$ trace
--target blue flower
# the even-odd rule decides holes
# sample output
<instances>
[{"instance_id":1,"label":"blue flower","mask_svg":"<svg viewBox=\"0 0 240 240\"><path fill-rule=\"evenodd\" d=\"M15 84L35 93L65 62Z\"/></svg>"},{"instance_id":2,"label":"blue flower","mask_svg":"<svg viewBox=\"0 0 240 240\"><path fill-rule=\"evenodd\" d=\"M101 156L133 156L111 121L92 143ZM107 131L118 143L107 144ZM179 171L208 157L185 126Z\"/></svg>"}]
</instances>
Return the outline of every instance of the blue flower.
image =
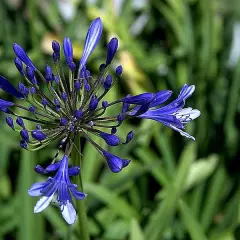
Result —
<instances>
[{"instance_id":1,"label":"blue flower","mask_svg":"<svg viewBox=\"0 0 240 240\"><path fill-rule=\"evenodd\" d=\"M191 96L195 89L194 85L189 86L185 84L182 89L177 99L162 107L150 109L137 117L142 118L151 119L160 122L169 127L177 131L182 135L193 140L195 140L195 138L187 133L183 131L184 127L184 125L195 119L200 116L200 111L189 107L187 108L182 108L185 104L185 100ZM153 103L155 104L150 105L150 107L154 107L160 104L161 103L154 100Z\"/></svg>"},{"instance_id":2,"label":"blue flower","mask_svg":"<svg viewBox=\"0 0 240 240\"><path fill-rule=\"evenodd\" d=\"M62 44L65 60L64 62L65 66L62 66L60 44L54 39L52 43L53 55L52 55L54 67L47 64L43 74L31 60L22 47L16 43L12 45L16 56L14 62L21 76L24 76L25 82L18 82L18 90L5 78L0 75L0 89L20 99L17 104L0 99L0 110L12 116L5 119L9 127L20 134L20 146L30 151L34 151L45 147L54 141L60 141L59 148L63 149L66 145L65 155L68 155L72 148L77 147L73 143L77 134L79 134L91 143L102 156L106 159L106 163L112 172L118 172L128 165L129 161L116 156L102 148L92 139L93 135L99 137L105 141L108 146L114 147L129 143L134 137L133 131L130 131L123 139L117 136L117 129L127 120L133 118L145 118L157 121L179 132L184 136L195 139L183 130L185 125L200 115L200 112L191 108L183 108L186 100L193 92L196 87L192 86L184 85L177 99L167 104L166 103L173 93L169 90L164 90L156 93L146 92L134 96L128 95L120 99L110 102L105 101L104 98L112 88L117 80L119 80L123 72L123 68L120 64L116 69L113 75L108 74L108 70L111 66L112 61L118 49L118 39L113 37L107 45L106 54L106 60L99 67L99 72L98 76L95 80L87 67L87 61L99 42L102 32L103 26L100 18L96 18L91 24L86 35L82 56L78 65L75 64L74 59L73 47L70 38L65 37ZM24 121L30 121L37 125L34 129L29 129L25 127ZM106 114L113 111L106 111L110 108L121 109L113 115ZM42 91L40 85L45 85L48 91ZM65 76L63 70L64 68L70 72ZM22 113L25 111L29 113L20 115L18 112ZM12 123L16 117L16 126ZM21 111L15 111L19 107Z\"/></svg>"},{"instance_id":3,"label":"blue flower","mask_svg":"<svg viewBox=\"0 0 240 240\"><path fill-rule=\"evenodd\" d=\"M76 171L75 168L71 170L68 167L68 158L65 154L60 163L55 164L54 167L49 167L48 170L46 168L46 172L49 172L57 170L56 174L53 178L49 177L46 182L39 182L32 185L28 192L30 196L42 196L36 204L34 208L34 213L38 213L41 212L48 207L50 203L53 199L54 195L56 195L56 202L59 206L63 217L68 224L73 224L76 220L76 211L75 211L71 195L75 197L75 198L79 200L83 200L87 195L77 190L77 186L71 183L69 177L69 169L72 173L72 175L76 175Z\"/></svg>"}]
</instances>

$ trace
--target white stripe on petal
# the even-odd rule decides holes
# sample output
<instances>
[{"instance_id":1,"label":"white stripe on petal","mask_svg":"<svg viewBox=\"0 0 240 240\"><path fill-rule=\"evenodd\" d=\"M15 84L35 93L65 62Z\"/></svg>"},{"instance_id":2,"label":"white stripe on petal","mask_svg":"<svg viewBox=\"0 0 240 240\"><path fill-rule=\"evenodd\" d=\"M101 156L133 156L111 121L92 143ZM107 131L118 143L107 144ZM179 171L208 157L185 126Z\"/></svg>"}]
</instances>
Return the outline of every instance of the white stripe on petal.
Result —
<instances>
[{"instance_id":1,"label":"white stripe on petal","mask_svg":"<svg viewBox=\"0 0 240 240\"><path fill-rule=\"evenodd\" d=\"M181 134L181 135L191 139L195 141L195 138L189 134L176 127L172 125L170 125L170 127Z\"/></svg>"},{"instance_id":2,"label":"white stripe on petal","mask_svg":"<svg viewBox=\"0 0 240 240\"><path fill-rule=\"evenodd\" d=\"M51 201L53 197L54 193L49 197L43 196L36 204L34 208L34 213L38 213L43 211L43 210L47 208Z\"/></svg>"},{"instance_id":3,"label":"white stripe on petal","mask_svg":"<svg viewBox=\"0 0 240 240\"><path fill-rule=\"evenodd\" d=\"M67 201L67 203L66 204L62 206L62 215L65 220L68 224L73 224L76 220L76 212L71 202Z\"/></svg>"}]
</instances>

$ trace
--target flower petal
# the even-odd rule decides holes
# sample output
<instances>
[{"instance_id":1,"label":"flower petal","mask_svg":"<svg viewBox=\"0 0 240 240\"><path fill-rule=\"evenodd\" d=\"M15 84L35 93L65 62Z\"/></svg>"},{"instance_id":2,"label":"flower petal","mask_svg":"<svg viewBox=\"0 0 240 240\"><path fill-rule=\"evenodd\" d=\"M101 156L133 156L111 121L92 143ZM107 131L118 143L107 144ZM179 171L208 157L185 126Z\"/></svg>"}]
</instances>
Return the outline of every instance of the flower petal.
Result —
<instances>
[{"instance_id":1,"label":"flower petal","mask_svg":"<svg viewBox=\"0 0 240 240\"><path fill-rule=\"evenodd\" d=\"M34 213L38 213L41 212L46 209L49 205L54 195L54 192L52 195L48 197L44 196L41 198L40 199L36 204L34 208Z\"/></svg>"},{"instance_id":2,"label":"flower petal","mask_svg":"<svg viewBox=\"0 0 240 240\"><path fill-rule=\"evenodd\" d=\"M149 103L154 99L155 95L156 94L150 93L144 93L134 96L129 96L125 97L122 101L125 103L134 104L145 105L143 104Z\"/></svg>"},{"instance_id":3,"label":"flower petal","mask_svg":"<svg viewBox=\"0 0 240 240\"><path fill-rule=\"evenodd\" d=\"M46 183L44 182L36 182L38 183L34 183L28 191L28 194L31 196L38 196L42 195L42 192L41 191L44 186Z\"/></svg>"},{"instance_id":4,"label":"flower petal","mask_svg":"<svg viewBox=\"0 0 240 240\"><path fill-rule=\"evenodd\" d=\"M154 99L151 103L149 107L151 107L149 108L157 106L163 103L168 100L171 95L172 95L172 91L168 90L165 90L161 91L157 93L156 94L155 98Z\"/></svg>"},{"instance_id":5,"label":"flower petal","mask_svg":"<svg viewBox=\"0 0 240 240\"><path fill-rule=\"evenodd\" d=\"M22 95L23 94L19 92L7 79L2 76L0 76L0 88L9 94L10 94L18 98L22 99L25 97Z\"/></svg>"},{"instance_id":6,"label":"flower petal","mask_svg":"<svg viewBox=\"0 0 240 240\"><path fill-rule=\"evenodd\" d=\"M74 187L75 188L71 187L73 188L70 188L70 190L72 194L75 198L79 200L83 200L87 195L88 194L85 194L79 191Z\"/></svg>"},{"instance_id":7,"label":"flower petal","mask_svg":"<svg viewBox=\"0 0 240 240\"><path fill-rule=\"evenodd\" d=\"M62 215L65 220L68 224L73 224L76 220L76 212L74 208L72 203L68 201L67 202L66 204L61 206L62 208Z\"/></svg>"},{"instance_id":8,"label":"flower petal","mask_svg":"<svg viewBox=\"0 0 240 240\"><path fill-rule=\"evenodd\" d=\"M86 63L89 57L97 45L100 39L102 33L102 29L103 27L102 22L100 18L96 18L91 24L88 30L85 41L84 46L84 48L81 60L80 61L80 68L82 68Z\"/></svg>"}]
</instances>

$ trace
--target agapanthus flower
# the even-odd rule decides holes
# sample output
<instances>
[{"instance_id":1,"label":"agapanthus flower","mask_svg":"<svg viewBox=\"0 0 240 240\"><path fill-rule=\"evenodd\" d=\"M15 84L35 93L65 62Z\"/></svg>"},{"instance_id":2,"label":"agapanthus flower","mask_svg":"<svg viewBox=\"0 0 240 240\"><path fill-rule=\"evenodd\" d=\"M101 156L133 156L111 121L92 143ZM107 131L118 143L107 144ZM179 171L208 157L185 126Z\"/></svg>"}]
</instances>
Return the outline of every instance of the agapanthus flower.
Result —
<instances>
[{"instance_id":1,"label":"agapanthus flower","mask_svg":"<svg viewBox=\"0 0 240 240\"><path fill-rule=\"evenodd\" d=\"M78 148L74 143L76 136L80 135L90 142L105 159L110 170L115 173L119 172L129 164L130 160L119 157L107 151L92 140L91 136L95 135L103 139L107 145L114 147L123 144L128 144L134 137L133 131L129 132L125 139L121 139L116 135L118 127L125 121L132 118L146 118L160 122L189 138L195 139L183 130L186 124L200 115L200 111L190 108L183 108L186 99L191 96L196 87L184 85L177 99L165 105L173 91L165 90L154 93L148 92L133 96L129 95L109 103L103 98L111 89L116 81L120 79L123 69L121 65L116 68L114 74L109 74L108 71L118 48L118 38L112 38L107 45L106 61L99 66L99 74L97 78L93 77L86 65L89 58L100 40L103 26L100 18L96 18L91 24L86 35L82 56L79 63L75 62L73 56L73 47L70 38L65 37L62 46L65 60L62 62L61 45L54 39L52 43L53 55L52 54L53 64L46 64L43 74L31 60L22 47L18 43L13 43L13 50L16 55L14 62L24 81L19 81L17 89L5 78L0 75L0 88L19 99L22 103L15 103L0 99L0 110L8 114L6 122L12 129L20 133L20 147L30 151L34 151L45 147L54 141L59 141L59 149L64 149L64 156L62 160L56 162L57 154L51 165L45 169L38 165L34 171L45 175L53 171L57 171L55 177L49 178L46 182L36 183L29 189L29 194L33 196L43 195L34 208L34 212L40 212L48 206L55 194L65 220L70 224L75 221L76 215L72 202L71 195L80 200L85 197L84 193L78 192L75 185L71 184L68 176L74 176L79 173L76 167L68 168L68 158L71 154L71 148ZM114 115L107 116L107 109L120 105L122 109ZM33 129L26 128L24 121L28 120L36 125ZM19 114L16 108L20 109L27 114ZM68 68L69 74L64 76L64 69Z\"/></svg>"}]
</instances>

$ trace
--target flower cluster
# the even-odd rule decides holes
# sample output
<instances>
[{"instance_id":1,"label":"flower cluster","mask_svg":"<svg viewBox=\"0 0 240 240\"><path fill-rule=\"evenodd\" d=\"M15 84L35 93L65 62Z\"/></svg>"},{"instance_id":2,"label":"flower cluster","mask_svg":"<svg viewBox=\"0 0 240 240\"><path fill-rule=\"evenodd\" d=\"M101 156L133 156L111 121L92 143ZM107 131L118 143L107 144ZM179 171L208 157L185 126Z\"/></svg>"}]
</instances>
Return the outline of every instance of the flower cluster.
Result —
<instances>
[{"instance_id":1,"label":"flower cluster","mask_svg":"<svg viewBox=\"0 0 240 240\"><path fill-rule=\"evenodd\" d=\"M69 176L77 176L81 169L77 166L69 167L68 160L71 153L76 135L79 134L92 144L105 159L111 171L115 173L119 172L129 164L129 160L118 157L104 149L91 139L91 133L101 138L110 146L116 146L122 144L128 144L133 138L133 131L129 132L123 141L116 135L117 129L124 121L133 118L145 118L154 120L162 123L183 135L194 140L192 136L184 131L185 124L198 117L200 112L191 108L183 108L186 100L193 92L196 87L185 84L177 98L168 104L162 105L171 97L172 91L166 90L155 93L144 93L134 96L129 95L110 103L104 100L105 95L110 91L113 85L120 77L123 71L122 66L118 66L113 75L107 73L118 48L118 38L112 38L107 46L106 62L99 66L99 74L97 78L93 78L90 72L86 67L87 60L99 42L103 28L101 20L98 18L93 21L88 30L85 41L82 56L77 67L73 58L73 47L70 39L65 37L62 46L66 65L69 71L68 77L64 75L60 45L55 39L52 43L53 55L52 54L54 69L47 64L43 75L33 63L21 46L16 43L13 44L13 50L16 55L14 62L19 72L26 81L18 83L18 90L5 78L0 75L0 88L6 92L22 100L22 104L7 101L0 99L0 110L8 114L6 122L12 129L20 133L20 146L26 150L33 151L43 148L55 140L59 141L59 149L64 149L64 156L61 161L56 161L57 153L51 165L44 169L40 165L36 166L35 171L44 175L56 171L55 177L49 177L47 181L33 184L28 193L32 196L38 196L43 195L34 208L35 213L40 212L46 208L52 200L53 196L56 195L56 200L60 207L64 219L70 224L75 223L76 215L71 196L80 200L85 198L85 194L77 190L77 186L70 182ZM106 116L106 110L120 103L121 111L113 116ZM35 129L26 129L24 120L30 121L35 124ZM20 115L16 109L21 109L24 114ZM110 129L107 133L105 129Z\"/></svg>"}]
</instances>

